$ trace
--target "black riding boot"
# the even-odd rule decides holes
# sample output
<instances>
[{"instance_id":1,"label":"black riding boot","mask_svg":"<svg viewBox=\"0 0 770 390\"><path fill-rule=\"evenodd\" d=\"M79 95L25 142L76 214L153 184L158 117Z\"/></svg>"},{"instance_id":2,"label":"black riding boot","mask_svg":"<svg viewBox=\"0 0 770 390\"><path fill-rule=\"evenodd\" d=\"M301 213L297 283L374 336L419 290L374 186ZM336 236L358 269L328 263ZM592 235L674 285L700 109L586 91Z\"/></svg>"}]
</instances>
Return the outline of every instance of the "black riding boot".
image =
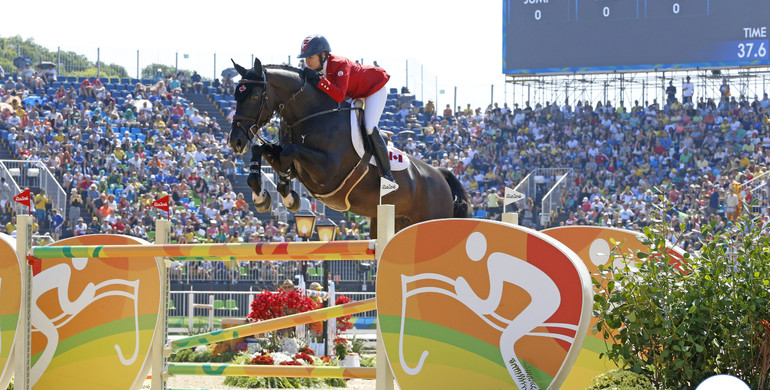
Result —
<instances>
[{"instance_id":1,"label":"black riding boot","mask_svg":"<svg viewBox=\"0 0 770 390\"><path fill-rule=\"evenodd\" d=\"M396 182L391 173L389 154L386 143L376 127L373 132L369 135L369 139L373 148L373 154L377 162L381 176L392 182Z\"/></svg>"}]
</instances>

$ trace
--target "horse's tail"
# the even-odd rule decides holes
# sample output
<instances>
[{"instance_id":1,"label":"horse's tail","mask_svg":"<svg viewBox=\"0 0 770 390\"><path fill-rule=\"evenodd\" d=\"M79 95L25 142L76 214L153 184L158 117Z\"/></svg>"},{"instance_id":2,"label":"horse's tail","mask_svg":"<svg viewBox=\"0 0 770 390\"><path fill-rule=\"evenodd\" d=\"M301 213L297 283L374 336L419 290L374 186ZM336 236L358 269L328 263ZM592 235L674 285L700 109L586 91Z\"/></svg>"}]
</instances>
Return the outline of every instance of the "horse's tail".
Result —
<instances>
[{"instance_id":1,"label":"horse's tail","mask_svg":"<svg viewBox=\"0 0 770 390\"><path fill-rule=\"evenodd\" d=\"M439 168L440 171L449 185L454 202L454 208L453 217L458 218L465 218L469 217L470 207L470 197L460 182L452 172L445 168Z\"/></svg>"}]
</instances>

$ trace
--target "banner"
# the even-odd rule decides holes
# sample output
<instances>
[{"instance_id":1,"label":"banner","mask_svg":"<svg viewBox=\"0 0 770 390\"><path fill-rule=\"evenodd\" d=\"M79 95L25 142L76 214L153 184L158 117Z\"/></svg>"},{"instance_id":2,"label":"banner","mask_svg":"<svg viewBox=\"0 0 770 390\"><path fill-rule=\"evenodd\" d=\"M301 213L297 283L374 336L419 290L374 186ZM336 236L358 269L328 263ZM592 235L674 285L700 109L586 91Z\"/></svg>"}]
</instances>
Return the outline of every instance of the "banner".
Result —
<instances>
[{"instance_id":1,"label":"banner","mask_svg":"<svg viewBox=\"0 0 770 390\"><path fill-rule=\"evenodd\" d=\"M384 178L380 178L380 197L384 196L392 192L396 191L399 187L397 183L388 180Z\"/></svg>"},{"instance_id":2,"label":"banner","mask_svg":"<svg viewBox=\"0 0 770 390\"><path fill-rule=\"evenodd\" d=\"M152 205L154 207L164 211L169 212L169 197L168 195L153 202Z\"/></svg>"},{"instance_id":3,"label":"banner","mask_svg":"<svg viewBox=\"0 0 770 390\"><path fill-rule=\"evenodd\" d=\"M513 203L521 200L525 198L524 194L507 187L505 188L504 201L504 206L506 206Z\"/></svg>"},{"instance_id":4,"label":"banner","mask_svg":"<svg viewBox=\"0 0 770 390\"><path fill-rule=\"evenodd\" d=\"M19 203L28 207L28 213L32 214L31 213L31 205L30 198L31 194L30 189L26 189L26 190L19 194L14 197L13 200L18 203Z\"/></svg>"}]
</instances>

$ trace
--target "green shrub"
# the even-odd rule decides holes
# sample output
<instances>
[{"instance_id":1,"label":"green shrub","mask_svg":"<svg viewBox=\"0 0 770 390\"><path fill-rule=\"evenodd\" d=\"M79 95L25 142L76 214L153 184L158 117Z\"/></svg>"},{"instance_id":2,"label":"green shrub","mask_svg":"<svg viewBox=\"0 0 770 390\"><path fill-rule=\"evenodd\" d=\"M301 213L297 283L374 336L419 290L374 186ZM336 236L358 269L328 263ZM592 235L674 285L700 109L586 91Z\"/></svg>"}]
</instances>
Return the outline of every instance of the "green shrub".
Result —
<instances>
[{"instance_id":1,"label":"green shrub","mask_svg":"<svg viewBox=\"0 0 770 390\"><path fill-rule=\"evenodd\" d=\"M360 358L360 363L361 367L376 367L376 355L361 355Z\"/></svg>"},{"instance_id":2,"label":"green shrub","mask_svg":"<svg viewBox=\"0 0 770 390\"><path fill-rule=\"evenodd\" d=\"M628 266L613 275L612 269L600 267L600 275L594 277L595 287L607 282L607 288L595 295L594 315L598 320L597 327L609 343L607 356L620 366L649 376L659 388L682 389L694 388L706 378L716 374L730 374L745 380L753 389L766 390L770 362L770 241L759 219L743 218L721 230L714 220L704 225L701 231L703 245L697 255L685 257L685 263L678 268L670 262L671 258L665 249L667 236L674 242L681 240L685 226L670 227L664 217L669 207L661 196L658 201L655 225L644 229L644 243L649 249L649 253L639 253L638 271L631 271ZM613 251L621 250L622 242Z\"/></svg>"},{"instance_id":3,"label":"green shrub","mask_svg":"<svg viewBox=\"0 0 770 390\"><path fill-rule=\"evenodd\" d=\"M615 369L597 376L592 379L593 385L585 390L655 390L655 389L650 380L644 375L625 370Z\"/></svg>"},{"instance_id":4,"label":"green shrub","mask_svg":"<svg viewBox=\"0 0 770 390\"><path fill-rule=\"evenodd\" d=\"M227 376L224 380L224 385L245 388L277 388L288 389L311 388L347 387L347 380L338 378L282 378L260 377L245 377ZM230 364L249 364L250 356L245 354L236 355ZM317 358L313 365L318 366L325 366L330 364L324 363Z\"/></svg>"},{"instance_id":5,"label":"green shrub","mask_svg":"<svg viewBox=\"0 0 770 390\"><path fill-rule=\"evenodd\" d=\"M201 363L208 362L227 363L233 360L237 353L234 353L230 351L222 353L221 355L214 357L211 356L211 350L207 347L206 350L196 352L195 349L188 349L182 350L173 355L168 358L168 362L178 362Z\"/></svg>"}]
</instances>

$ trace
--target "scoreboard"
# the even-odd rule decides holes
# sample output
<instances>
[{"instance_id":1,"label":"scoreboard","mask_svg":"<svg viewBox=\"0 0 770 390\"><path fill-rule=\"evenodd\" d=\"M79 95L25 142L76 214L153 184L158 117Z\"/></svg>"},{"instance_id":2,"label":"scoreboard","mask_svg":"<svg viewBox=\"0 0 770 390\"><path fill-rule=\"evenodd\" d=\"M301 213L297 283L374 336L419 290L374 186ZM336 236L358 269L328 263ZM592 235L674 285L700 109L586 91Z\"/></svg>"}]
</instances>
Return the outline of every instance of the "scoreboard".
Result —
<instances>
[{"instance_id":1,"label":"scoreboard","mask_svg":"<svg viewBox=\"0 0 770 390\"><path fill-rule=\"evenodd\" d=\"M758 65L770 65L768 26L770 22L770 0L503 0L503 73L508 74L533 74L589 72L638 71L657 69L713 68Z\"/></svg>"}]
</instances>

